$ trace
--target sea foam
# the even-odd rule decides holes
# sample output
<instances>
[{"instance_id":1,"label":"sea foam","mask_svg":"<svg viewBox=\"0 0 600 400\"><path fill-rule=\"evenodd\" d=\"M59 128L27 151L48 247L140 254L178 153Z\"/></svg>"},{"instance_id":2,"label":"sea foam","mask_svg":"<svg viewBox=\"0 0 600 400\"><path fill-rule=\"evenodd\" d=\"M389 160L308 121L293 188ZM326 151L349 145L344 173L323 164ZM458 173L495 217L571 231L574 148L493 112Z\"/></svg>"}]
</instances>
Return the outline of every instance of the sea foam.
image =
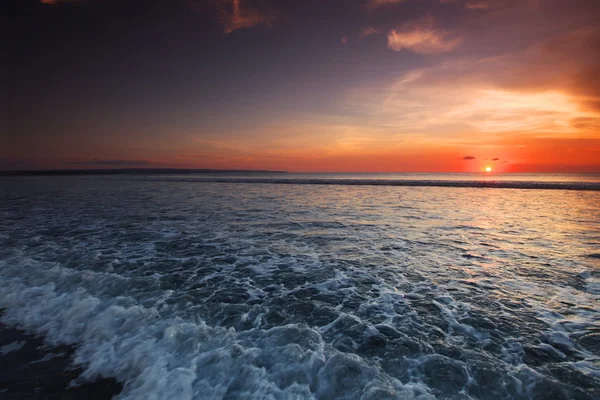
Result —
<instances>
[{"instance_id":1,"label":"sea foam","mask_svg":"<svg viewBox=\"0 0 600 400\"><path fill-rule=\"evenodd\" d=\"M332 349L327 349L319 330L299 324L280 326L265 330L259 329L237 332L233 329L208 326L203 320L187 321L181 318L162 318L169 311L133 305L131 299L92 296L83 288L70 292L57 291L54 283L36 286L25 285L21 278L36 271L30 265L7 268L2 260L0 271L10 270L9 276L2 275L4 285L0 289L0 307L6 309L1 321L22 328L29 332L45 336L46 340L53 345L67 344L77 346L74 362L84 369L80 381L92 381L98 378L113 377L125 384L124 391L119 397L125 399L261 398L268 399L298 399L355 397L360 398L431 398L426 386L415 384L405 385L368 365L357 356L342 354ZM70 276L68 271L58 272L55 267L54 275Z\"/></svg>"}]
</instances>

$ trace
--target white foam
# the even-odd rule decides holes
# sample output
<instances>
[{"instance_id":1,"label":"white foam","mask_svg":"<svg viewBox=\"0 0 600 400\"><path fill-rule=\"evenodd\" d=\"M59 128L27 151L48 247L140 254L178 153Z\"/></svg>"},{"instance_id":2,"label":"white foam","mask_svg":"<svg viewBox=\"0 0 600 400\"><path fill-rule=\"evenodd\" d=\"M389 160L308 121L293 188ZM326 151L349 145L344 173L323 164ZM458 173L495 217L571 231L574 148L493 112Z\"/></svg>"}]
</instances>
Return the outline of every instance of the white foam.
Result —
<instances>
[{"instance_id":1,"label":"white foam","mask_svg":"<svg viewBox=\"0 0 600 400\"><path fill-rule=\"evenodd\" d=\"M15 341L15 342L10 343L1 347L0 348L0 355L5 355L19 350L24 346L26 342L25 341L21 341L19 342Z\"/></svg>"},{"instance_id":2,"label":"white foam","mask_svg":"<svg viewBox=\"0 0 600 400\"><path fill-rule=\"evenodd\" d=\"M49 353L47 354L46 354L41 358L35 361L32 361L31 364L34 364L47 362L57 357L63 356L66 353Z\"/></svg>"},{"instance_id":3,"label":"white foam","mask_svg":"<svg viewBox=\"0 0 600 400\"><path fill-rule=\"evenodd\" d=\"M168 319L160 316L169 314L152 307L144 307L118 297L107 297L101 294L93 295L83 288L62 292L55 283L31 286L24 284L29 268L21 266L23 279L0 263L0 272L11 271L11 276L2 276L4 285L0 289L0 307L6 308L2 322L23 328L29 332L45 335L46 340L53 344L77 345L74 362L84 368L83 374L74 384L102 377L113 377L125 384L123 392L117 397L124 399L166 399L222 398L227 395L235 398L298 399L327 398L331 395L346 394L367 399L375 395L387 394L389 398L429 398L427 386L415 384L404 386L356 356L342 354L326 346L318 330L293 324L264 330L256 329L240 332L230 329L209 326L202 320L185 320L174 315ZM68 273L53 271L50 275L72 278Z\"/></svg>"}]
</instances>

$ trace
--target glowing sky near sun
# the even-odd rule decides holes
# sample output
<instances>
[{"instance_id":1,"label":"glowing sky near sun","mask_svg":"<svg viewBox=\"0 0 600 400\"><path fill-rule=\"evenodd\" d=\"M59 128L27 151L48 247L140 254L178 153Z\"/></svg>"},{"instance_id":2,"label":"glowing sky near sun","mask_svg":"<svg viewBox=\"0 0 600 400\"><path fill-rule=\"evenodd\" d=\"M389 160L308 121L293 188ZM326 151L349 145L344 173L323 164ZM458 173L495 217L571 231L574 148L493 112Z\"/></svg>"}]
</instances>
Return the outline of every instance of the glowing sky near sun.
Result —
<instances>
[{"instance_id":1,"label":"glowing sky near sun","mask_svg":"<svg viewBox=\"0 0 600 400\"><path fill-rule=\"evenodd\" d=\"M9 26L14 42L9 48L11 64L0 71L7 94L0 160L2 168L40 168L151 167L272 169L296 171L483 171L487 165L495 172L533 171L600 172L600 56L600 2L592 0L343 0L290 2L270 0L167 1L105 0L20 0L10 6L14 22Z\"/></svg>"}]
</instances>

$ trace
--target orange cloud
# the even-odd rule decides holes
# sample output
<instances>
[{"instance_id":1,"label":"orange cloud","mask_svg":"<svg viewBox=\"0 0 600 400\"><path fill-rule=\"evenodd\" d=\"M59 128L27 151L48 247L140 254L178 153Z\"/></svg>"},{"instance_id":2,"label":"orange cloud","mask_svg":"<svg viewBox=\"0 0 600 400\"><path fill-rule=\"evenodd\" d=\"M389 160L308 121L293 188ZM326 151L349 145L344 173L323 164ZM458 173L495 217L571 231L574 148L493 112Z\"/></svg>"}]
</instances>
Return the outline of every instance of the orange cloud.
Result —
<instances>
[{"instance_id":1,"label":"orange cloud","mask_svg":"<svg viewBox=\"0 0 600 400\"><path fill-rule=\"evenodd\" d=\"M347 105L367 121L375 121L395 138L395 142L386 144L388 149L402 149L407 141L426 153L430 145L435 144L446 150L474 155L478 158L499 158L503 161L493 168L498 171L599 171L598 154L600 143L600 110L585 106L590 99L597 98L591 81L585 94L550 76L531 86L528 80L512 79L529 59L521 54L515 54L508 57L472 58L460 58L444 61L435 66L407 71L392 83L380 87L366 86L347 92ZM528 75L543 75L544 68L530 63ZM586 46L574 53L585 54ZM580 69L568 62L569 68ZM590 58L595 59L594 53L588 53ZM456 165L457 171L466 166ZM476 170L481 166L474 163ZM582 56L577 59L581 64Z\"/></svg>"},{"instance_id":2,"label":"orange cloud","mask_svg":"<svg viewBox=\"0 0 600 400\"><path fill-rule=\"evenodd\" d=\"M363 38L370 35L380 33L382 32L381 28L371 27L367 27L363 29L360 35L361 38Z\"/></svg>"},{"instance_id":3,"label":"orange cloud","mask_svg":"<svg viewBox=\"0 0 600 400\"><path fill-rule=\"evenodd\" d=\"M269 16L259 11L246 6L241 0L223 0L219 2L219 10L225 33L230 33L238 29L249 28L260 24L273 22L274 16Z\"/></svg>"},{"instance_id":4,"label":"orange cloud","mask_svg":"<svg viewBox=\"0 0 600 400\"><path fill-rule=\"evenodd\" d=\"M439 29L432 28L433 20L427 18L421 22L410 24L406 24L398 30L393 29L388 32L388 47L394 51L399 51L406 49L418 53L425 54L442 53L451 51L458 47L463 38L453 36L450 32Z\"/></svg>"},{"instance_id":5,"label":"orange cloud","mask_svg":"<svg viewBox=\"0 0 600 400\"><path fill-rule=\"evenodd\" d=\"M465 122L483 132L529 132L548 135L565 134L573 133L572 121L583 118L598 119L600 115L580 110L575 97L558 92L547 91L534 93L512 92L496 90L481 90L475 93L472 100L450 112L447 116Z\"/></svg>"}]
</instances>

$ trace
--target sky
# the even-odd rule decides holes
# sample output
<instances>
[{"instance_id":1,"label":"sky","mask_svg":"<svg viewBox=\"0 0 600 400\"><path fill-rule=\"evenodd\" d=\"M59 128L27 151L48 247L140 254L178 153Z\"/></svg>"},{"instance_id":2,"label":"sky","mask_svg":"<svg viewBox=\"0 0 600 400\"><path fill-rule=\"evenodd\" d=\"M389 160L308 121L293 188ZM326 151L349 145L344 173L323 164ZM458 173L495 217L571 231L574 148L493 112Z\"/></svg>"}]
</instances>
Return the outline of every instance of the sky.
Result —
<instances>
[{"instance_id":1,"label":"sky","mask_svg":"<svg viewBox=\"0 0 600 400\"><path fill-rule=\"evenodd\" d=\"M1 51L0 76L2 98L0 161L1 169L80 168L168 168L262 169L295 171L434 172L477 172L489 165L496 172L600 172L600 1L594 0L132 0L11 0L3 3Z\"/></svg>"}]
</instances>

